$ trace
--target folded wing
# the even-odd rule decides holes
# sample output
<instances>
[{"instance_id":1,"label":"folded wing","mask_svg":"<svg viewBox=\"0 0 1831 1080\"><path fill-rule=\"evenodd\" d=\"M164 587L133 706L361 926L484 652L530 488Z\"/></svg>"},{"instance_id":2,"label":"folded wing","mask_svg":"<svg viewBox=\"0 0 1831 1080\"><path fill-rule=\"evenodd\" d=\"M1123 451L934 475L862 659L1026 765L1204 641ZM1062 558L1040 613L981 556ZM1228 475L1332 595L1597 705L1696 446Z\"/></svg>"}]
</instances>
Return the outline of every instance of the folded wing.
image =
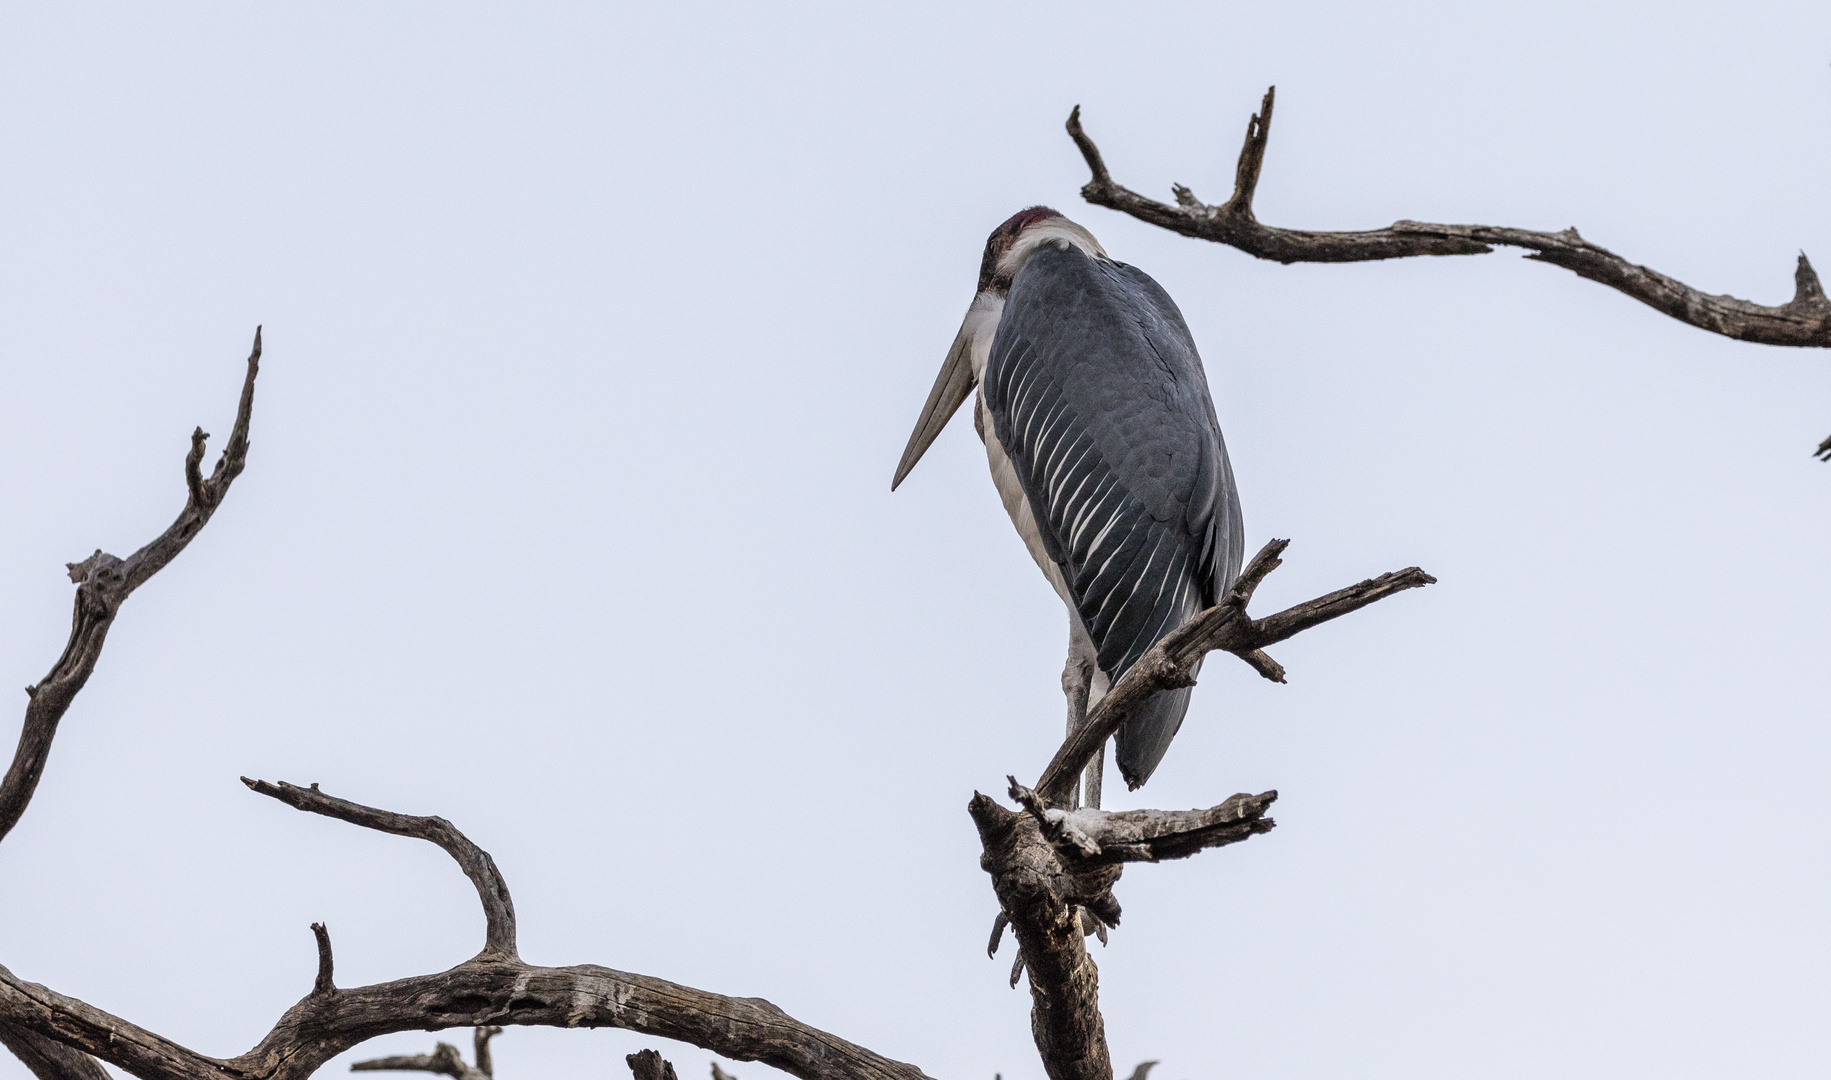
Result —
<instances>
[{"instance_id":1,"label":"folded wing","mask_svg":"<svg viewBox=\"0 0 1831 1080\"><path fill-rule=\"evenodd\" d=\"M1221 595L1238 572L1243 552L1238 497L1199 357L1174 301L1143 271L1047 245L1029 258L1013 282L985 370L984 393L996 436L1017 471L1048 554L1059 566L1106 675L1116 681L1162 636ZM1132 788L1148 780L1180 724L1188 698L1187 690L1162 694L1118 732L1117 763Z\"/></svg>"}]
</instances>

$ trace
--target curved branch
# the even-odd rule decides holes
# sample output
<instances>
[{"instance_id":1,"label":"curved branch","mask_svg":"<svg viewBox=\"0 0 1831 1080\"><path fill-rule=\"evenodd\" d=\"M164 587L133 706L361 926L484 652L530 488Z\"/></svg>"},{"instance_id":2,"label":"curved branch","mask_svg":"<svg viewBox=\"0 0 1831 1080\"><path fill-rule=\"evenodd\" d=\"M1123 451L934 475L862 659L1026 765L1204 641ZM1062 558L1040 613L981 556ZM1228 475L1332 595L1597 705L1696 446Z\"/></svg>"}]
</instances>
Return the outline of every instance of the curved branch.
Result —
<instances>
[{"instance_id":1,"label":"curved branch","mask_svg":"<svg viewBox=\"0 0 1831 1080\"><path fill-rule=\"evenodd\" d=\"M14 760L0 784L0 840L17 824L30 802L43 771L60 720L93 671L119 607L133 591L172 561L207 523L245 466L254 387L261 354L261 330L257 328L232 433L212 476L203 479L200 470L207 434L196 428L185 462L187 497L184 509L168 530L124 560L98 550L86 560L66 566L72 581L77 583L72 630L64 652L44 679L26 690L30 699Z\"/></svg>"},{"instance_id":2,"label":"curved branch","mask_svg":"<svg viewBox=\"0 0 1831 1080\"><path fill-rule=\"evenodd\" d=\"M476 888L486 917L486 942L483 955L514 959L517 955L515 910L505 881L488 853L480 849L448 821L436 816L419 817L383 811L321 793L316 783L304 788L284 782L274 783L242 777L241 781L252 790L303 811L319 814L382 832L426 840L437 845L453 858ZM321 956L328 956L328 938L322 938ZM328 982L328 967L322 976Z\"/></svg>"},{"instance_id":3,"label":"curved branch","mask_svg":"<svg viewBox=\"0 0 1831 1080\"><path fill-rule=\"evenodd\" d=\"M1400 220L1388 228L1354 232L1314 232L1268 227L1256 221L1251 206L1268 138L1276 87L1267 90L1260 111L1251 118L1236 169L1235 193L1225 205L1204 205L1183 185L1174 185L1176 207L1140 195L1114 182L1097 148L1082 127L1077 105L1065 125L1090 168L1091 180L1081 189L1084 199L1184 235L1228 245L1259 258L1283 262L1351 262L1433 255L1487 254L1496 245L1527 249L1530 259L1554 264L1621 292L1691 326L1740 340L1776 346L1831 347L1831 303L1804 253L1798 257L1793 300L1779 306L1766 306L1728 296L1705 293L1581 238L1574 228L1555 233L1480 225L1452 225Z\"/></svg>"},{"instance_id":4,"label":"curved branch","mask_svg":"<svg viewBox=\"0 0 1831 1080\"><path fill-rule=\"evenodd\" d=\"M452 855L476 885L490 923L491 943L477 956L445 972L352 989L325 988L326 976L249 1052L232 1059L212 1059L77 1000L20 979L0 966L0 1024L25 1029L99 1058L145 1080L303 1080L336 1055L376 1036L397 1032L492 1026L614 1027L697 1045L730 1060L759 1061L807 1080L927 1080L922 1071L802 1023L763 999L728 997L645 976L592 965L552 968L525 964L513 954L513 908L492 859L443 819L393 814L288 784L247 781L251 788L300 809L383 831L431 840Z\"/></svg>"}]
</instances>

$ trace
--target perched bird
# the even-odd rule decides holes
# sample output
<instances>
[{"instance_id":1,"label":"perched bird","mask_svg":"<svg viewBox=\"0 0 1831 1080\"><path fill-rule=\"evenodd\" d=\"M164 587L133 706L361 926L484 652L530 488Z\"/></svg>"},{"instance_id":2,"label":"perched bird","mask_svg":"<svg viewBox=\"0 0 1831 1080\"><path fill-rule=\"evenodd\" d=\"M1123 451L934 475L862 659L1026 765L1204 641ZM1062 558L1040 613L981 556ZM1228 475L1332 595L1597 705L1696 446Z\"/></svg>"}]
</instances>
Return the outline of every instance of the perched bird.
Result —
<instances>
[{"instance_id":1,"label":"perched bird","mask_svg":"<svg viewBox=\"0 0 1831 1080\"><path fill-rule=\"evenodd\" d=\"M984 249L978 288L896 470L891 489L900 484L977 385L975 420L1002 502L1031 554L1069 609L1070 647L1063 678L1071 734L1103 695L1157 640L1226 593L1242 565L1243 527L1235 483L1195 343L1174 302L1148 274L1111 258L1088 230L1040 205L1019 212L992 232ZM1117 731L1115 760L1133 790L1151 777L1184 719L1190 688L1159 692ZM1102 750L1086 771L1083 802L1099 806Z\"/></svg>"}]
</instances>

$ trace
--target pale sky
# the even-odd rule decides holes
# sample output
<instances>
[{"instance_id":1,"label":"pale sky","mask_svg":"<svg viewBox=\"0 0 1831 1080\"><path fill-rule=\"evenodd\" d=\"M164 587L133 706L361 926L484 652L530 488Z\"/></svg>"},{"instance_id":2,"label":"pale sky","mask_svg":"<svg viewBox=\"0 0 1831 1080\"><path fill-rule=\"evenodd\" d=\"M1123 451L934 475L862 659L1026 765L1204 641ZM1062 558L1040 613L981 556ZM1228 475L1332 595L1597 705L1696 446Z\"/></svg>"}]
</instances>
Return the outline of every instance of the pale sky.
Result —
<instances>
[{"instance_id":1,"label":"pale sky","mask_svg":"<svg viewBox=\"0 0 1831 1080\"><path fill-rule=\"evenodd\" d=\"M446 969L477 951L483 919L464 877L432 846L302 815L245 791L238 775L290 780L400 812L444 814L494 855L513 891L528 961L602 964L777 1003L799 1018L945 1078L1036 1080L1027 997L982 950L996 909L965 802L1040 771L1060 737L1066 617L1001 510L970 424L959 417L894 497L888 479L971 294L985 233L1023 205L1050 203L1165 285L1196 335L1240 484L1250 552L1274 536L1294 542L1257 601L1261 613L1412 563L1441 579L1271 650L1291 674L1276 687L1225 655L1208 663L1183 732L1149 786L1108 805L1185 808L1276 787L1275 832L1191 861L1126 869L1123 923L1097 957L1114 1062L1162 1059L1158 1078L1817 1078L1831 1054L1831 555L1831 469L1809 453L1831 430L1831 354L1750 346L1688 328L1610 290L1516 255L1283 268L1081 203L1085 170L1061 123L1076 102L1120 183L1164 199L1173 181L1222 202L1246 120L1272 82L1279 105L1256 208L1284 227L1371 228L1402 218L1565 229L1710 291L1781 303L1801 248L1831 273L1831 5L1745 4L917 5L7 4L0 28L0 664L16 688L41 678L64 645L72 593L62 565L100 547L125 556L177 514L191 426L226 436L253 327L267 328L248 469L199 541L126 604L22 825L0 845L0 964L213 1055L242 1053L312 984L312 921L328 922L345 986ZM691 1080L710 1055L616 1031L513 1030L496 1041L499 1080L624 1076L622 1054L654 1044ZM336 1062L429 1049L463 1032L385 1037Z\"/></svg>"}]
</instances>

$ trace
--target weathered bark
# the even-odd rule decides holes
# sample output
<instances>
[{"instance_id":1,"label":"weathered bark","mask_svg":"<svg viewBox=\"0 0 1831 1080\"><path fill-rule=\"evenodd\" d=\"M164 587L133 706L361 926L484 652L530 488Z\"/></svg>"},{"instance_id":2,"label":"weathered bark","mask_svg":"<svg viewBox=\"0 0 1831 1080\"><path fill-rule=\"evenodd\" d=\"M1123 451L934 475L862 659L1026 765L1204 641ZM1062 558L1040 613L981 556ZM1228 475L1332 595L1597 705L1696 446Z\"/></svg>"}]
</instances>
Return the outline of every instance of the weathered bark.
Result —
<instances>
[{"instance_id":1,"label":"weathered bark","mask_svg":"<svg viewBox=\"0 0 1831 1080\"><path fill-rule=\"evenodd\" d=\"M1098 971L1086 950L1077 903L1083 892L1106 893L1118 869L1106 866L1085 883L1065 867L1053 847L1042 836L1035 818L1010 811L977 792L968 806L985 848L982 863L990 874L1002 910L1007 914L1030 979L1032 1035L1050 1080L1112 1080L1112 1070L1098 1000Z\"/></svg>"},{"instance_id":2,"label":"weathered bark","mask_svg":"<svg viewBox=\"0 0 1831 1080\"><path fill-rule=\"evenodd\" d=\"M982 865L992 878L1002 913L989 949L995 954L1003 925L1009 922L1031 982L1033 1037L1051 1080L1113 1080L1098 998L1098 970L1085 947L1083 909L1108 926L1118 926L1121 910L1112 892L1124 862L1183 858L1205 849L1235 843L1275 827L1265 814L1277 794L1236 795L1214 808L1181 812L1073 810L1046 807L1037 795L1012 781L1011 794L1028 812L1014 813L978 792L968 805L983 842Z\"/></svg>"},{"instance_id":3,"label":"weathered bark","mask_svg":"<svg viewBox=\"0 0 1831 1080\"><path fill-rule=\"evenodd\" d=\"M626 1056L626 1062L631 1069L634 1080L679 1080L672 1064L664 1059L658 1051L646 1049Z\"/></svg>"},{"instance_id":4,"label":"weathered bark","mask_svg":"<svg viewBox=\"0 0 1831 1080\"><path fill-rule=\"evenodd\" d=\"M1083 129L1077 105L1065 125L1090 169L1091 179L1082 189L1083 199L1187 236L1225 244L1262 259L1282 262L1350 262L1432 255L1487 254L1497 245L1529 250L1528 258L1553 264L1615 289L1691 326L1740 340L1778 346L1831 347L1831 303L1804 253L1798 257L1793 300L1779 306L1764 306L1730 296L1708 294L1583 239L1575 229L1547 232L1481 225L1453 225L1401 220L1384 229L1348 232L1314 232L1269 227L1258 222L1251 209L1270 129L1276 87L1266 91L1260 112L1251 117L1237 165L1235 190L1228 202L1215 206L1201 203L1185 185L1173 185L1176 207L1142 196L1114 182L1097 147Z\"/></svg>"},{"instance_id":5,"label":"weathered bark","mask_svg":"<svg viewBox=\"0 0 1831 1080\"><path fill-rule=\"evenodd\" d=\"M0 1044L5 1046L40 1080L111 1080L105 1070L90 1056L27 1029L0 1022Z\"/></svg>"},{"instance_id":6,"label":"weathered bark","mask_svg":"<svg viewBox=\"0 0 1831 1080\"><path fill-rule=\"evenodd\" d=\"M98 550L81 562L66 565L70 577L77 585L71 634L63 653L44 679L26 691L30 698L15 758L0 784L0 840L19 822L40 780L60 720L93 671L119 607L134 590L172 561L208 522L245 465L253 394L261 352L261 333L257 327L232 434L210 478L202 478L200 467L208 435L197 427L184 463L187 492L186 506L168 530L124 560Z\"/></svg>"}]
</instances>

